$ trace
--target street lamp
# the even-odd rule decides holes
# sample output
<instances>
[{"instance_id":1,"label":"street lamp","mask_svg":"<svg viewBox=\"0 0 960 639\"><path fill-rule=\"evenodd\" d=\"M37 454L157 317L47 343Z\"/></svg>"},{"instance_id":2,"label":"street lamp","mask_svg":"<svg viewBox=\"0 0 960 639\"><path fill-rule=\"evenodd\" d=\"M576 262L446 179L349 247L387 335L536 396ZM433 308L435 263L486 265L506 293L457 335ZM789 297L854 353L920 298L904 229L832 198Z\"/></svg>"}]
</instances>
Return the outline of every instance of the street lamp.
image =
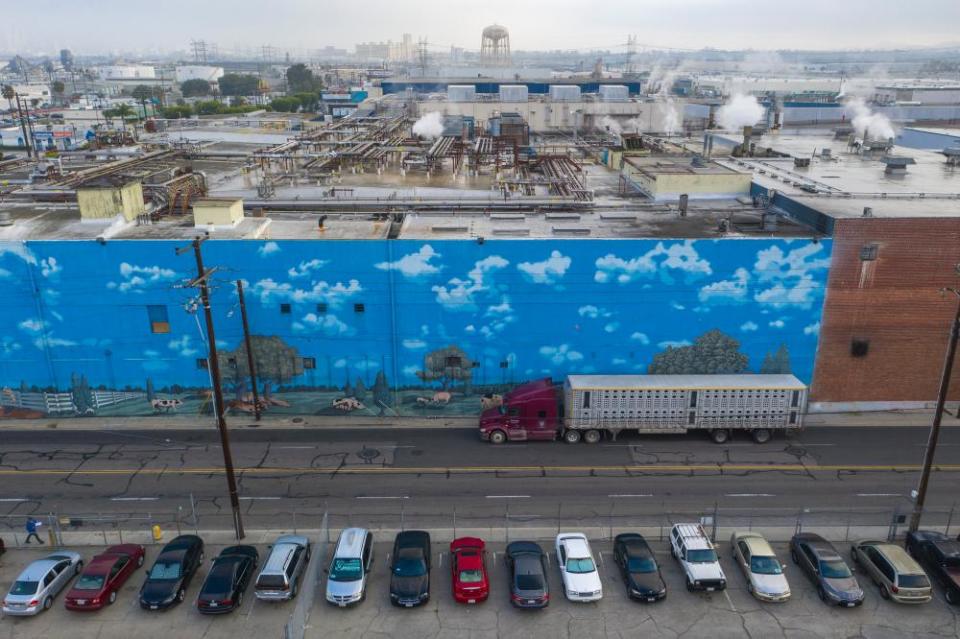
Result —
<instances>
[{"instance_id":1,"label":"street lamp","mask_svg":"<svg viewBox=\"0 0 960 639\"><path fill-rule=\"evenodd\" d=\"M941 378L935 413L926 448L920 480L916 493L916 498L909 528L911 532L918 529L923 512L930 475L939 435L940 428L943 415L960 332L960 290L950 287L941 289L941 294L952 293L959 298L951 330ZM957 265L957 271L960 275L960 265Z\"/></svg>"}]
</instances>

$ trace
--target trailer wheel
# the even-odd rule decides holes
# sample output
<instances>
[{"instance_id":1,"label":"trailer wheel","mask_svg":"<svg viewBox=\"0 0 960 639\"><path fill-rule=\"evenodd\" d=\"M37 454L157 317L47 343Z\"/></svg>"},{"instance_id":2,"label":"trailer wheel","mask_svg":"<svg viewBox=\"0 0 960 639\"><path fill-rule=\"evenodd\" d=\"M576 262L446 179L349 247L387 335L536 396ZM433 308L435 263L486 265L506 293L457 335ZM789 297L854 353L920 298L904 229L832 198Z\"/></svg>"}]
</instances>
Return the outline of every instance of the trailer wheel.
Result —
<instances>
[{"instance_id":1,"label":"trailer wheel","mask_svg":"<svg viewBox=\"0 0 960 639\"><path fill-rule=\"evenodd\" d=\"M755 443L759 444L763 444L769 442L772 437L772 432L768 429L756 429L751 431L751 435Z\"/></svg>"},{"instance_id":2,"label":"trailer wheel","mask_svg":"<svg viewBox=\"0 0 960 639\"><path fill-rule=\"evenodd\" d=\"M728 430L724 429L714 429L710 431L710 437L713 442L719 444L723 444L727 442L729 438L730 434Z\"/></svg>"},{"instance_id":3,"label":"trailer wheel","mask_svg":"<svg viewBox=\"0 0 960 639\"><path fill-rule=\"evenodd\" d=\"M575 444L580 441L581 435L579 431L575 430L566 430L563 437L566 442L570 444Z\"/></svg>"},{"instance_id":4,"label":"trailer wheel","mask_svg":"<svg viewBox=\"0 0 960 639\"><path fill-rule=\"evenodd\" d=\"M594 444L598 443L601 439L601 431L594 429L592 429L585 432L583 438L584 442L588 444Z\"/></svg>"},{"instance_id":5,"label":"trailer wheel","mask_svg":"<svg viewBox=\"0 0 960 639\"><path fill-rule=\"evenodd\" d=\"M490 443L497 445L502 444L507 440L506 434L500 430L496 430L491 432L489 438Z\"/></svg>"}]
</instances>

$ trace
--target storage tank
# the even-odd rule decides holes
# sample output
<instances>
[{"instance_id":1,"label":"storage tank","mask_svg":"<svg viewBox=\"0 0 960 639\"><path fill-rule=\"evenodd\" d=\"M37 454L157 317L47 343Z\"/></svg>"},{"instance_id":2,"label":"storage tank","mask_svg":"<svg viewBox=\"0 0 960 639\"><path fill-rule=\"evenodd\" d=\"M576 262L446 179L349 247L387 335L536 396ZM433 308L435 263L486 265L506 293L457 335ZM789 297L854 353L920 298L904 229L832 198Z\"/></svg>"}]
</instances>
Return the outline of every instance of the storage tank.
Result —
<instances>
[{"instance_id":1,"label":"storage tank","mask_svg":"<svg viewBox=\"0 0 960 639\"><path fill-rule=\"evenodd\" d=\"M476 87L473 85L450 85L448 88L448 93L447 98L449 102L472 102L476 100Z\"/></svg>"},{"instance_id":2,"label":"storage tank","mask_svg":"<svg viewBox=\"0 0 960 639\"><path fill-rule=\"evenodd\" d=\"M601 85L599 88L599 96L601 100L606 102L613 101L620 101L620 102L629 100L629 88L625 85Z\"/></svg>"},{"instance_id":3,"label":"storage tank","mask_svg":"<svg viewBox=\"0 0 960 639\"><path fill-rule=\"evenodd\" d=\"M576 102L581 100L581 91L579 86L575 85L551 85L549 94L551 101L564 102Z\"/></svg>"},{"instance_id":4,"label":"storage tank","mask_svg":"<svg viewBox=\"0 0 960 639\"><path fill-rule=\"evenodd\" d=\"M527 85L501 85L499 91L499 98L501 102L520 103L527 103L529 96L529 91Z\"/></svg>"}]
</instances>

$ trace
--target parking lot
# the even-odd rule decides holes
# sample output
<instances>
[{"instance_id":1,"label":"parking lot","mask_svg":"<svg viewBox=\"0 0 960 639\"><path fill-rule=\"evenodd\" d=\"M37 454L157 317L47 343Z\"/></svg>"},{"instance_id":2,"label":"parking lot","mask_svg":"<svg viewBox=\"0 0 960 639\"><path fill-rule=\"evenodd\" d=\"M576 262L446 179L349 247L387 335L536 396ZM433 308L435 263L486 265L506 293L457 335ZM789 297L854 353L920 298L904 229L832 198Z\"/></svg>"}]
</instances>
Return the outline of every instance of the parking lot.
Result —
<instances>
[{"instance_id":1,"label":"parking lot","mask_svg":"<svg viewBox=\"0 0 960 639\"><path fill-rule=\"evenodd\" d=\"M729 586L724 593L693 594L686 591L681 571L662 542L653 542L669 592L666 601L650 604L629 601L613 561L611 541L592 541L604 584L604 598L596 604L574 604L565 600L550 540L540 540L541 546L550 552L551 605L542 611L516 610L511 606L502 543L489 543L487 565L492 588L488 602L470 606L453 603L447 544L433 543L432 595L430 601L418 609L399 609L390 605L388 592L391 540L383 539L377 545L365 602L344 610L325 604L322 585L318 588L306 637L407 638L489 638L693 637L788 637L939 638L960 636L960 609L948 607L939 588L933 602L918 606L901 605L883 600L862 572L856 572L867 594L864 605L855 609L828 608L819 600L813 587L789 561L785 543L773 545L787 565L786 573L793 591L792 600L782 604L763 604L753 599L745 590L745 581L731 560L727 542L718 545ZM109 639L131 637L281 637L292 604L264 604L248 594L240 611L220 617L201 616L192 606L210 561L223 546L207 546L205 566L191 584L186 603L168 612L152 613L140 609L136 600L143 573L130 578L114 605L94 613L75 613L64 610L62 592L52 609L34 618L5 618L0 621L0 639L60 637ZM4 591L27 562L50 551L46 549L11 550L0 559L0 582ZM159 550L159 545L148 547L147 568ZM84 548L80 550L87 559L100 549ZM267 552L266 546L259 546L262 560ZM837 545L846 554L849 546Z\"/></svg>"}]
</instances>

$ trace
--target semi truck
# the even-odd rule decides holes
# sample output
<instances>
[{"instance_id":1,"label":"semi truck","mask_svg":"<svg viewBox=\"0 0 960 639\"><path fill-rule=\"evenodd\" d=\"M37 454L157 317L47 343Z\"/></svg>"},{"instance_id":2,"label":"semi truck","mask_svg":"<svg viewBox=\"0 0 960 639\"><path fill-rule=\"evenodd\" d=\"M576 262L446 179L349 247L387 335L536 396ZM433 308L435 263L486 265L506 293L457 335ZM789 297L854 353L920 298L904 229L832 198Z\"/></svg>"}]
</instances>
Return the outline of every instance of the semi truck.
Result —
<instances>
[{"instance_id":1,"label":"semi truck","mask_svg":"<svg viewBox=\"0 0 960 639\"><path fill-rule=\"evenodd\" d=\"M489 407L481 413L479 428L482 440L497 444L512 441L563 440L571 444L581 441L592 444L599 442L605 432L613 441L623 431L651 434L674 434L704 430L715 443L725 443L735 431L747 432L757 444L769 441L775 431L801 429L807 400L807 386L791 374L715 374L710 375L568 375L561 384L546 378L519 385L502 396L500 405Z\"/></svg>"}]
</instances>

